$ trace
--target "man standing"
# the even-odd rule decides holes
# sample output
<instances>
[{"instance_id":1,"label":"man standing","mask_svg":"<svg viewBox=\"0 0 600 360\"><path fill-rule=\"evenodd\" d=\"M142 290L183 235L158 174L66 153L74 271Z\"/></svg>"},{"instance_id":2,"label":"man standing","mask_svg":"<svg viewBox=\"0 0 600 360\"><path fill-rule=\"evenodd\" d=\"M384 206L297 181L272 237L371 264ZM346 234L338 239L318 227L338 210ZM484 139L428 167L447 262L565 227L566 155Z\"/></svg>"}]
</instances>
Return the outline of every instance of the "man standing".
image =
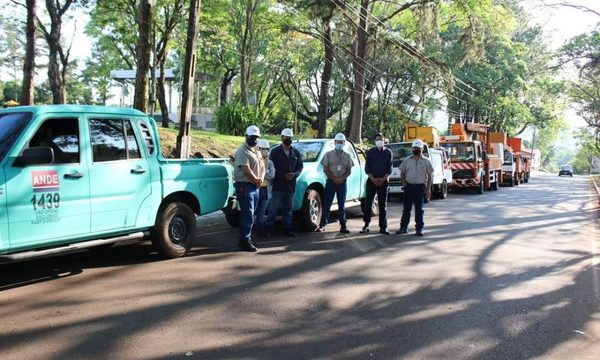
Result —
<instances>
[{"instance_id":1,"label":"man standing","mask_svg":"<svg viewBox=\"0 0 600 360\"><path fill-rule=\"evenodd\" d=\"M325 231L325 227L329 221L330 209L333 202L334 196L337 196L338 207L339 211L340 233L347 234L350 232L347 228L346 223L345 203L347 191L347 186L346 181L351 173L354 162L349 154L343 150L345 145L346 139L343 133L337 133L334 139L335 149L325 153L321 162L324 171L327 176L323 212L320 224L316 231L321 232Z\"/></svg>"},{"instance_id":2,"label":"man standing","mask_svg":"<svg viewBox=\"0 0 600 360\"><path fill-rule=\"evenodd\" d=\"M424 213L423 208L424 198L429 199L431 194L432 179L433 167L430 160L422 156L424 144L420 139L416 139L412 144L412 149L413 155L404 159L400 166L401 178L404 188L403 210L400 228L396 233L401 234L407 233L411 210L413 203L415 207L416 236L424 236L423 232L424 222L423 217Z\"/></svg>"},{"instance_id":3,"label":"man standing","mask_svg":"<svg viewBox=\"0 0 600 360\"><path fill-rule=\"evenodd\" d=\"M378 198L379 212L379 223L380 233L386 235L390 234L387 228L387 214L388 184L388 178L392 170L392 160L393 156L392 151L384 146L384 134L378 133L375 139L375 146L368 150L366 154L365 171L368 176L366 184L366 193L365 208L363 209L364 225L360 233L370 233L369 227L372 214L372 205L376 193Z\"/></svg>"},{"instance_id":4,"label":"man standing","mask_svg":"<svg viewBox=\"0 0 600 360\"><path fill-rule=\"evenodd\" d=\"M251 236L255 206L257 205L259 198L259 189L264 179L265 173L265 167L260 153L257 149L257 144L260 133L258 126L251 125L246 129L245 136L245 143L238 148L235 153L234 174L235 187L237 200L240 208L239 235L239 244L240 248L246 251L253 252L257 251L256 244L252 241Z\"/></svg>"},{"instance_id":5,"label":"man standing","mask_svg":"<svg viewBox=\"0 0 600 360\"><path fill-rule=\"evenodd\" d=\"M273 163L275 170L275 176L272 182L272 194L267 221L266 235L271 236L278 209L282 208L283 234L287 236L296 236L292 229L292 219L293 201L295 190L297 177L301 174L303 167L302 157L299 151L292 146L293 133L291 129L286 128L281 131L281 139L282 143L278 146L272 149L269 158Z\"/></svg>"},{"instance_id":6,"label":"man standing","mask_svg":"<svg viewBox=\"0 0 600 360\"><path fill-rule=\"evenodd\" d=\"M257 145L261 154L262 160L266 170L265 178L259 190L259 198L255 213L256 221L255 223L258 234L262 236L265 235L265 214L268 200L270 197L270 183L275 174L275 170L273 164L269 159L269 141L260 138Z\"/></svg>"}]
</instances>

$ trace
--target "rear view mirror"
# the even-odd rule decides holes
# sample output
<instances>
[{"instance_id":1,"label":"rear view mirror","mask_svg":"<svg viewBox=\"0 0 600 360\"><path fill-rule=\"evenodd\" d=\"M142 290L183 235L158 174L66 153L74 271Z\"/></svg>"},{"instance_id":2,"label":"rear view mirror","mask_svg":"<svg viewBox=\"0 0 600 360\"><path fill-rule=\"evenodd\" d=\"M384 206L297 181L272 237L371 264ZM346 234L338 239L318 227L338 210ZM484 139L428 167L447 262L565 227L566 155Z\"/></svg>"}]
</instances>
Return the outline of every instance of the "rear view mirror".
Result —
<instances>
[{"instance_id":1,"label":"rear view mirror","mask_svg":"<svg viewBox=\"0 0 600 360\"><path fill-rule=\"evenodd\" d=\"M52 148L48 147L32 147L24 150L22 154L16 160L14 164L16 166L41 165L48 165L54 163L54 153Z\"/></svg>"}]
</instances>

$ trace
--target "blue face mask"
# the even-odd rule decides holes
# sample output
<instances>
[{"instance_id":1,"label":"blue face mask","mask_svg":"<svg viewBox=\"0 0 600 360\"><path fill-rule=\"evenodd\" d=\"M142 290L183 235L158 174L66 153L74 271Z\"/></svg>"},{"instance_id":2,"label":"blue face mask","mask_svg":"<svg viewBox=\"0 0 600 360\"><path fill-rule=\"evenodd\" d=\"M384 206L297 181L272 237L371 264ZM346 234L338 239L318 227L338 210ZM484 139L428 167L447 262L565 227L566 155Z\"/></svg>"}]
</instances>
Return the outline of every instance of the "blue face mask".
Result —
<instances>
[{"instance_id":1,"label":"blue face mask","mask_svg":"<svg viewBox=\"0 0 600 360\"><path fill-rule=\"evenodd\" d=\"M343 150L344 144L335 144L335 149L339 151Z\"/></svg>"}]
</instances>

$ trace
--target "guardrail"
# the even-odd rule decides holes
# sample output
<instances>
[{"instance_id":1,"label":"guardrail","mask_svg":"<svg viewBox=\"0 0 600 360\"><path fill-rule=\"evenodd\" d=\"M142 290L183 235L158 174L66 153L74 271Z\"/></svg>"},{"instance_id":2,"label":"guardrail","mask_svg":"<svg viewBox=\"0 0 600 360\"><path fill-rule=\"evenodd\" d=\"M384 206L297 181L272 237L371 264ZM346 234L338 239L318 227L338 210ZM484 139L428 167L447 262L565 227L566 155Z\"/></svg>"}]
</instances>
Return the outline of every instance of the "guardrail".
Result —
<instances>
[{"instance_id":1,"label":"guardrail","mask_svg":"<svg viewBox=\"0 0 600 360\"><path fill-rule=\"evenodd\" d=\"M592 184L593 184L597 194L599 202L600 202L600 175L590 175L590 177Z\"/></svg>"}]
</instances>

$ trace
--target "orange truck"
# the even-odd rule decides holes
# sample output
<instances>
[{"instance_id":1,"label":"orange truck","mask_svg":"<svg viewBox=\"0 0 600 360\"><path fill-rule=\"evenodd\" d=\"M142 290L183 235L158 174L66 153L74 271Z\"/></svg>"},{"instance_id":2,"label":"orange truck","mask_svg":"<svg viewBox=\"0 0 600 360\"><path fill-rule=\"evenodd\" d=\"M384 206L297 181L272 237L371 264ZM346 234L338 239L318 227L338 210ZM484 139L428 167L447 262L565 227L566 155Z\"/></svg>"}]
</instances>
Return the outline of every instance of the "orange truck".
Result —
<instances>
[{"instance_id":1,"label":"orange truck","mask_svg":"<svg viewBox=\"0 0 600 360\"><path fill-rule=\"evenodd\" d=\"M513 138L509 137L507 140L507 148L504 155L504 160L502 168L503 172L503 182L508 184L510 186L517 186L522 183L528 182L530 173L531 162L527 155L522 152L522 138Z\"/></svg>"},{"instance_id":2,"label":"orange truck","mask_svg":"<svg viewBox=\"0 0 600 360\"><path fill-rule=\"evenodd\" d=\"M441 136L440 145L447 150L451 160L452 178L451 189L473 189L479 194L483 194L486 189L497 190L502 177L502 157L504 145L500 142L494 143L495 138L490 131L489 126L476 123L456 123L451 126L449 135Z\"/></svg>"}]
</instances>

